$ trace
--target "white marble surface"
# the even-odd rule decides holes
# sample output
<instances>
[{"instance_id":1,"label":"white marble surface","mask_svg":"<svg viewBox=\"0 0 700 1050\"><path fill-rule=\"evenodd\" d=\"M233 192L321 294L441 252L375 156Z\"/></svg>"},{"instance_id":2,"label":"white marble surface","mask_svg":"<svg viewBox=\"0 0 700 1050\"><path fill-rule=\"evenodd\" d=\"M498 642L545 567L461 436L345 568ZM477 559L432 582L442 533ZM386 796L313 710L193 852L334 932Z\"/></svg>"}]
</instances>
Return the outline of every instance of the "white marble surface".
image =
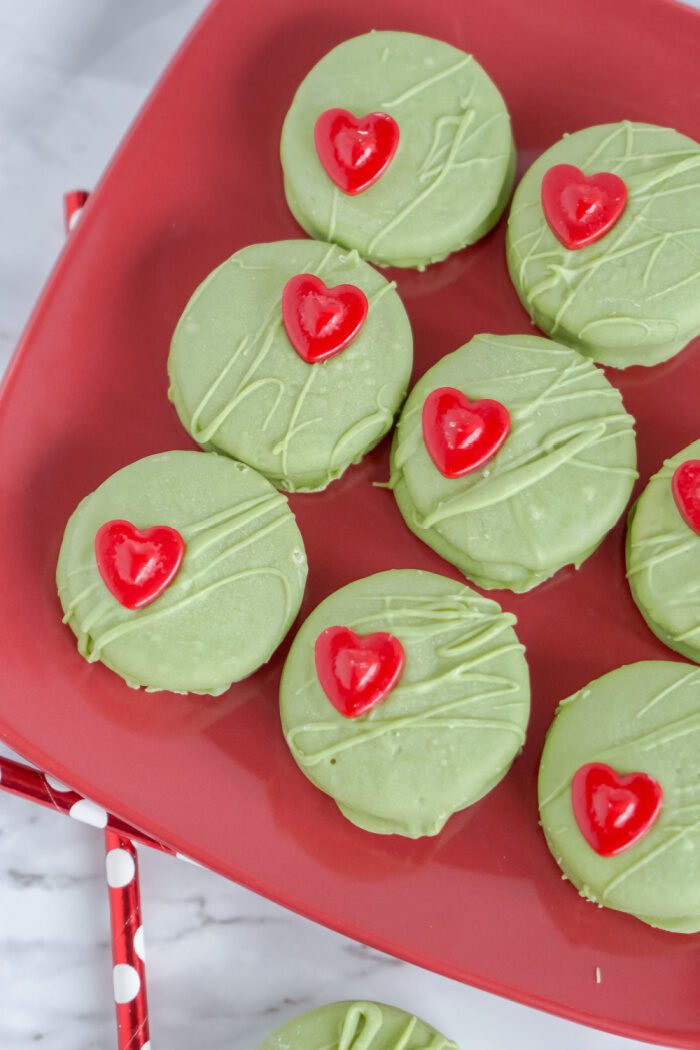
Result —
<instances>
[{"instance_id":1,"label":"white marble surface","mask_svg":"<svg viewBox=\"0 0 700 1050\"><path fill-rule=\"evenodd\" d=\"M474 990L386 957L300 918L208 872L142 848L141 858L153 1048L184 1050L194 1044L206 1050L255 1050L262 1036L295 1012L342 997L371 997L404 1006L424 1016L470 1050L627 1050L643 1045L585 1029ZM68 187L94 184L109 156L181 38L206 4L199 0L0 0L0 289L0 368L4 367L62 241L61 194ZM104 1050L115 1045L102 833L0 793L0 1046L5 1050Z\"/></svg>"}]
</instances>

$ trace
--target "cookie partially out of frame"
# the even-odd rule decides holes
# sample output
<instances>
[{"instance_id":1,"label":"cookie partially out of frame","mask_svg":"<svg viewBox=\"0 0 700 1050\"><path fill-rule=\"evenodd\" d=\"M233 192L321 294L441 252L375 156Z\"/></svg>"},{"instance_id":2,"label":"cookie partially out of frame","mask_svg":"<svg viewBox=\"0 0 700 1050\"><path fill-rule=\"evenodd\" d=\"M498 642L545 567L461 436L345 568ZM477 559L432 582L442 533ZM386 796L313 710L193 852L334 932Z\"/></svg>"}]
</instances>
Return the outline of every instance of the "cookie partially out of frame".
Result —
<instances>
[{"instance_id":1,"label":"cookie partially out of frame","mask_svg":"<svg viewBox=\"0 0 700 1050\"><path fill-rule=\"evenodd\" d=\"M700 439L669 459L651 479L633 507L629 517L626 548L627 576L633 597L647 624L662 642L691 660L700 663ZM682 483L685 475L689 484Z\"/></svg>"},{"instance_id":2,"label":"cookie partially out of frame","mask_svg":"<svg viewBox=\"0 0 700 1050\"><path fill-rule=\"evenodd\" d=\"M374 1002L348 1001L335 1003L311 1010L288 1021L264 1040L257 1050L335 1050L339 1048L351 1050L415 1050L459 1050L457 1044L448 1039L426 1022L398 1008Z\"/></svg>"},{"instance_id":3,"label":"cookie partially out of frame","mask_svg":"<svg viewBox=\"0 0 700 1050\"><path fill-rule=\"evenodd\" d=\"M561 703L546 739L539 774L539 807L542 826L551 852L564 873L584 897L602 906L625 912L655 927L679 933L700 932L700 851L697 847L700 789L698 758L700 751L700 669L679 662L651 661L626 665L601 677Z\"/></svg>"}]
</instances>

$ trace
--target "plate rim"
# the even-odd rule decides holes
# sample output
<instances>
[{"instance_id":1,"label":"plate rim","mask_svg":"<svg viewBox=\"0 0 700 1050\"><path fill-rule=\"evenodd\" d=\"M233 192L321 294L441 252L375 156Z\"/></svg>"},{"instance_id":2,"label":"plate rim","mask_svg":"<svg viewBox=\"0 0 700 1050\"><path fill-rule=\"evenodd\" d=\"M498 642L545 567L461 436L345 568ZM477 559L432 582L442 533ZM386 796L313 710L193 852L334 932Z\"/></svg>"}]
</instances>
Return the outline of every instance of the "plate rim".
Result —
<instances>
[{"instance_id":1,"label":"plate rim","mask_svg":"<svg viewBox=\"0 0 700 1050\"><path fill-rule=\"evenodd\" d=\"M10 729L0 709L0 739L16 753L62 781L118 817L171 846L183 856L305 918L401 960L478 989L587 1027L651 1044L672 1046L680 1050L697 1050L700 1046L700 1029L686 1038L676 1036L670 1044L667 1030L603 1019L591 1012L562 1004L543 995L521 991L506 982L485 978L464 968L459 976L427 951L419 958L382 935L359 928L356 923L340 922L331 915L311 912L306 904L291 891L280 892L263 878L252 877L230 865L219 865L205 850L193 849L178 836L163 832L157 821L144 826L128 805L114 805L108 794L98 791L24 736ZM150 112L165 91L184 56L227 0L212 0L188 31L133 117L90 195L90 199L78 224L71 232L52 267L26 323L0 383L0 422L11 398L21 363L28 352L34 333L59 291L64 273L71 265L74 254L80 250L86 232L103 203L122 158ZM623 5L630 17L645 19L651 16L684 18L697 30L700 26L700 10L678 0L616 0L618 11ZM596 0L603 8L611 0Z\"/></svg>"}]
</instances>

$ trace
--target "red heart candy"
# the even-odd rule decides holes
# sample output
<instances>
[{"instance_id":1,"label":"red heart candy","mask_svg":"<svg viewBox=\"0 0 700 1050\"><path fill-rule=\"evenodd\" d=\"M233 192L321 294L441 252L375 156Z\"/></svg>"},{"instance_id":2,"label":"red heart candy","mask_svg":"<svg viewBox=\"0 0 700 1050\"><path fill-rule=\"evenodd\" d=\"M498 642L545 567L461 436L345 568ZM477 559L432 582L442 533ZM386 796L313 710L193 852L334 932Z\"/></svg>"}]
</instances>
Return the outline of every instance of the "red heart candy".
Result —
<instances>
[{"instance_id":1,"label":"red heart candy","mask_svg":"<svg viewBox=\"0 0 700 1050\"><path fill-rule=\"evenodd\" d=\"M330 179L346 194L355 195L364 191L377 181L389 165L398 147L400 133L398 123L389 114L377 112L358 118L347 110L336 108L323 112L316 120L314 131L315 145L319 159Z\"/></svg>"},{"instance_id":2,"label":"red heart candy","mask_svg":"<svg viewBox=\"0 0 700 1050\"><path fill-rule=\"evenodd\" d=\"M453 479L474 471L493 457L503 444L510 430L510 416L507 409L500 402L488 399L470 402L464 393L455 388L443 387L432 392L425 399L422 417L423 436L427 450L436 467L445 477Z\"/></svg>"},{"instance_id":3,"label":"red heart candy","mask_svg":"<svg viewBox=\"0 0 700 1050\"><path fill-rule=\"evenodd\" d=\"M614 226L623 212L627 199L627 189L625 183L618 175L611 173L601 173L586 177L578 167L561 163L549 169L543 177L541 185L541 198L543 210L548 224L556 237L567 248L573 250L580 249L600 239Z\"/></svg>"},{"instance_id":4,"label":"red heart candy","mask_svg":"<svg viewBox=\"0 0 700 1050\"><path fill-rule=\"evenodd\" d=\"M602 856L613 856L633 846L652 828L660 813L663 801L663 792L660 784L646 773L637 772L626 775L618 774L613 768L601 763L590 763L578 769L572 780L571 800L575 818L582 835L595 852Z\"/></svg>"},{"instance_id":5,"label":"red heart candy","mask_svg":"<svg viewBox=\"0 0 700 1050\"><path fill-rule=\"evenodd\" d=\"M315 645L315 665L321 687L334 707L345 717L354 718L364 714L384 700L397 684L403 670L405 655L401 642L391 634L379 632L361 636L345 626L334 626L326 629L317 637Z\"/></svg>"},{"instance_id":6,"label":"red heart candy","mask_svg":"<svg viewBox=\"0 0 700 1050\"><path fill-rule=\"evenodd\" d=\"M672 481L672 492L677 507L681 515L690 528L700 535L700 460L689 460L678 466L674 473Z\"/></svg>"},{"instance_id":7,"label":"red heart candy","mask_svg":"<svg viewBox=\"0 0 700 1050\"><path fill-rule=\"evenodd\" d=\"M178 573L184 556L185 544L179 532L169 526L156 526L142 531L126 520L113 520L102 525L96 533L94 548L98 570L105 584L114 597L127 609L139 609L151 603L162 594Z\"/></svg>"},{"instance_id":8,"label":"red heart candy","mask_svg":"<svg viewBox=\"0 0 700 1050\"><path fill-rule=\"evenodd\" d=\"M368 310L368 301L364 291L353 285L339 285L329 289L320 278L311 274L299 274L287 281L282 294L282 314L287 335L295 350L303 360L310 364L321 362L335 355L347 347L357 336L366 318Z\"/></svg>"}]
</instances>

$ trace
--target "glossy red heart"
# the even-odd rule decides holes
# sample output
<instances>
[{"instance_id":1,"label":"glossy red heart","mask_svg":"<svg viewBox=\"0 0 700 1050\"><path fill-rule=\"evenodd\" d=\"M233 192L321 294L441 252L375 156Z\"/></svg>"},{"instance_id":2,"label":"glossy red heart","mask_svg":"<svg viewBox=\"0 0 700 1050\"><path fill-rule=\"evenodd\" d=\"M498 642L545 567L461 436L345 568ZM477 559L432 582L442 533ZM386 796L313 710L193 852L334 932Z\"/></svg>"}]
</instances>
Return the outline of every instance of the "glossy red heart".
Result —
<instances>
[{"instance_id":1,"label":"glossy red heart","mask_svg":"<svg viewBox=\"0 0 700 1050\"><path fill-rule=\"evenodd\" d=\"M301 358L309 364L319 363L335 355L346 348L357 336L366 318L368 310L368 301L364 292L356 286L347 284L328 288L321 279L312 274L299 274L287 281L282 294L282 312L285 329L292 345Z\"/></svg>"},{"instance_id":2,"label":"glossy red heart","mask_svg":"<svg viewBox=\"0 0 700 1050\"><path fill-rule=\"evenodd\" d=\"M498 401L486 399L472 402L459 389L444 387L431 392L425 399L422 417L423 436L427 450L436 467L445 477L453 479L467 474L482 466L496 454L505 441L510 429L510 416L507 409Z\"/></svg>"},{"instance_id":3,"label":"glossy red heart","mask_svg":"<svg viewBox=\"0 0 700 1050\"><path fill-rule=\"evenodd\" d=\"M676 468L672 480L672 492L677 507L681 515L690 528L700 535L700 460L690 460L683 463Z\"/></svg>"},{"instance_id":4,"label":"glossy red heart","mask_svg":"<svg viewBox=\"0 0 700 1050\"><path fill-rule=\"evenodd\" d=\"M663 795L661 784L646 773L637 772L626 775L619 774L611 767L602 763L590 763L578 769L572 780L571 798L575 819L582 834L594 851L602 856L613 856L635 845L654 825L662 809Z\"/></svg>"},{"instance_id":5,"label":"glossy red heart","mask_svg":"<svg viewBox=\"0 0 700 1050\"><path fill-rule=\"evenodd\" d=\"M103 581L114 597L126 608L135 610L148 605L160 596L178 574L184 555L185 545L181 534L169 526L157 526L142 530L125 520L112 520L102 525L96 533L94 547L97 566Z\"/></svg>"},{"instance_id":6,"label":"glossy red heart","mask_svg":"<svg viewBox=\"0 0 700 1050\"><path fill-rule=\"evenodd\" d=\"M393 117L385 113L375 112L358 118L345 109L335 108L324 111L317 119L314 130L315 145L319 159L330 179L346 194L355 195L365 191L379 179L388 167L397 149L400 135L399 126Z\"/></svg>"},{"instance_id":7,"label":"glossy red heart","mask_svg":"<svg viewBox=\"0 0 700 1050\"><path fill-rule=\"evenodd\" d=\"M561 164L552 167L544 174L541 186L541 201L547 223L559 241L567 248L573 250L580 249L600 239L617 223L625 207L627 199L627 189L625 183L618 175L611 173L599 173L588 177L578 168L572 165Z\"/></svg>"},{"instance_id":8,"label":"glossy red heart","mask_svg":"<svg viewBox=\"0 0 700 1050\"><path fill-rule=\"evenodd\" d=\"M405 655L401 642L391 634L382 632L359 635L346 626L334 626L326 629L317 637L315 645L315 665L320 684L331 703L345 717L354 718L366 713L384 700L395 687L403 671Z\"/></svg>"}]
</instances>

